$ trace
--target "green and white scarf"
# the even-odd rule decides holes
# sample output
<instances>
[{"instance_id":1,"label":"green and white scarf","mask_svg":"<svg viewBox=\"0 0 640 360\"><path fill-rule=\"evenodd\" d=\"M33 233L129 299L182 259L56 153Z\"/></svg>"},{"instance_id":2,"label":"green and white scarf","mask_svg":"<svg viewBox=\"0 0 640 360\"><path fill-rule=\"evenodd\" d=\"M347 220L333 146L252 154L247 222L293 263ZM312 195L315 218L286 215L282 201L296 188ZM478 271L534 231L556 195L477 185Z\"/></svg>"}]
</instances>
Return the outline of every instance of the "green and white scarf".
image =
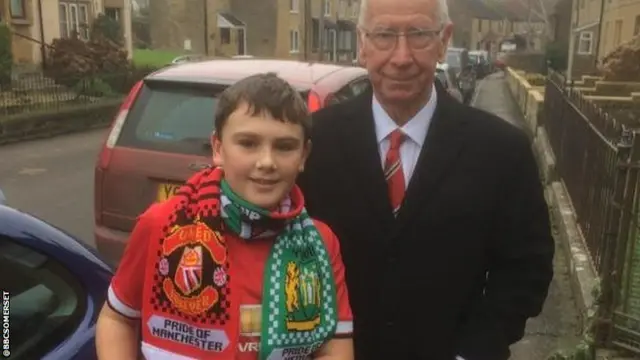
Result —
<instances>
[{"instance_id":1,"label":"green and white scarf","mask_svg":"<svg viewBox=\"0 0 640 360\"><path fill-rule=\"evenodd\" d=\"M336 287L329 255L322 238L303 206L303 198L299 188L294 187L289 197L282 201L279 211L270 211L254 206L233 192L223 178L220 182L220 214L227 229L247 241L276 236L276 239L265 267L262 303L262 323L259 360L302 358L310 355L335 334L337 326L337 314ZM216 168L213 173L222 171Z\"/></svg>"}]
</instances>

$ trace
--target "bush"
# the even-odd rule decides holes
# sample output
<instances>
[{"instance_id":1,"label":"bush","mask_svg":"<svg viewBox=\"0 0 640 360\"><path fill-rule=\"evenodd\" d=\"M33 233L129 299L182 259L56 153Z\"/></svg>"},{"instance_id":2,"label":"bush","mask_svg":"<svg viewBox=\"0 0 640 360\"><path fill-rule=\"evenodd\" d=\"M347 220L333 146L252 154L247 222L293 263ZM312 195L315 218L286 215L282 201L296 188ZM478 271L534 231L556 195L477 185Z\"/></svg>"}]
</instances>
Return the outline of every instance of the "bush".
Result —
<instances>
[{"instance_id":1,"label":"bush","mask_svg":"<svg viewBox=\"0 0 640 360\"><path fill-rule=\"evenodd\" d=\"M546 48L546 60L550 68L551 68L557 71L563 71L567 69L568 61L568 52L567 47L562 44L558 42L554 42L548 44Z\"/></svg>"},{"instance_id":2,"label":"bush","mask_svg":"<svg viewBox=\"0 0 640 360\"><path fill-rule=\"evenodd\" d=\"M610 81L640 81L640 36L636 36L634 39L627 43L623 44L606 56L602 61L601 70L605 80Z\"/></svg>"},{"instance_id":3,"label":"bush","mask_svg":"<svg viewBox=\"0 0 640 360\"><path fill-rule=\"evenodd\" d=\"M90 85L95 83L90 79L100 79L100 83L110 84L104 77L120 73L127 73L130 69L130 63L127 58L127 52L118 44L103 36L97 35L91 41L85 42L75 37L54 40L52 46L46 71L46 75L54 79L56 83L70 87L77 87L84 88L84 85L77 85L82 81L89 81Z\"/></svg>"},{"instance_id":4,"label":"bush","mask_svg":"<svg viewBox=\"0 0 640 360\"><path fill-rule=\"evenodd\" d=\"M121 45L124 43L120 24L115 20L110 17L100 13L94 21L91 28L91 38L105 37L115 43Z\"/></svg>"},{"instance_id":5,"label":"bush","mask_svg":"<svg viewBox=\"0 0 640 360\"><path fill-rule=\"evenodd\" d=\"M4 24L0 23L0 89L9 87L11 84L11 78L13 61L11 45L11 36L9 28Z\"/></svg>"}]
</instances>

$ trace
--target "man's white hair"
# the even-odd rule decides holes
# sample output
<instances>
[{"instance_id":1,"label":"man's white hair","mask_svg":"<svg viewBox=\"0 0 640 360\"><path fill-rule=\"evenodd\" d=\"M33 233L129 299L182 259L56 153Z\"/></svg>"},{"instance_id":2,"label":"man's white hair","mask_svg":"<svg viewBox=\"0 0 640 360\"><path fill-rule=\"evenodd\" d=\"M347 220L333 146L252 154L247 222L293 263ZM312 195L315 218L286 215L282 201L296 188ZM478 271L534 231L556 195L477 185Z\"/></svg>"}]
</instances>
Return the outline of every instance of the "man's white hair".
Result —
<instances>
[{"instance_id":1,"label":"man's white hair","mask_svg":"<svg viewBox=\"0 0 640 360\"><path fill-rule=\"evenodd\" d=\"M449 23L450 19L448 11L448 7L447 0L437 0L438 6L438 15L440 23L444 25ZM364 26L366 21L367 10L368 4L368 0L360 0L360 4L358 22L358 26Z\"/></svg>"}]
</instances>

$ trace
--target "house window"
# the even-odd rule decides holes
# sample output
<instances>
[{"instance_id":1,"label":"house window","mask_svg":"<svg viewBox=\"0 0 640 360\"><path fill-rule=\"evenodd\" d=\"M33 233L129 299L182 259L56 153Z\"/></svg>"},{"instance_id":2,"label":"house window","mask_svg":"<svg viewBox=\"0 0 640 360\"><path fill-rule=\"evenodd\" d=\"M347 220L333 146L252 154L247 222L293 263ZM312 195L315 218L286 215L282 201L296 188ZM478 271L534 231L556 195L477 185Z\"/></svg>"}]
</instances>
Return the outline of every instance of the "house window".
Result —
<instances>
[{"instance_id":1,"label":"house window","mask_svg":"<svg viewBox=\"0 0 640 360\"><path fill-rule=\"evenodd\" d=\"M230 44L231 42L231 29L229 28L220 28L220 43L223 44Z\"/></svg>"},{"instance_id":2,"label":"house window","mask_svg":"<svg viewBox=\"0 0 640 360\"><path fill-rule=\"evenodd\" d=\"M351 6L351 8L352 14L351 14L353 18L357 18L359 14L359 5L358 1L352 1Z\"/></svg>"},{"instance_id":3,"label":"house window","mask_svg":"<svg viewBox=\"0 0 640 360\"><path fill-rule=\"evenodd\" d=\"M67 5L65 4L60 4L59 7L59 14L60 30L60 34L62 38L66 38L70 37L69 29L70 29L68 16Z\"/></svg>"},{"instance_id":4,"label":"house window","mask_svg":"<svg viewBox=\"0 0 640 360\"><path fill-rule=\"evenodd\" d=\"M344 18L348 16L348 7L347 0L340 0L339 16L342 18Z\"/></svg>"},{"instance_id":5,"label":"house window","mask_svg":"<svg viewBox=\"0 0 640 360\"><path fill-rule=\"evenodd\" d=\"M298 13L299 11L299 0L289 0L290 6L290 12L294 13Z\"/></svg>"},{"instance_id":6,"label":"house window","mask_svg":"<svg viewBox=\"0 0 640 360\"><path fill-rule=\"evenodd\" d=\"M312 51L317 51L319 47L320 39L320 31L319 22L316 22L312 28Z\"/></svg>"},{"instance_id":7,"label":"house window","mask_svg":"<svg viewBox=\"0 0 640 360\"><path fill-rule=\"evenodd\" d=\"M614 40L613 45L617 46L621 43L622 39L622 29L623 21L621 20L616 20L615 24L614 33Z\"/></svg>"},{"instance_id":8,"label":"house window","mask_svg":"<svg viewBox=\"0 0 640 360\"><path fill-rule=\"evenodd\" d=\"M105 15L110 18L118 22L120 22L120 16L121 18L120 11L121 9L119 8L109 7L105 7Z\"/></svg>"},{"instance_id":9,"label":"house window","mask_svg":"<svg viewBox=\"0 0 640 360\"><path fill-rule=\"evenodd\" d=\"M635 19L634 30L634 36L640 34L640 15L637 15Z\"/></svg>"},{"instance_id":10,"label":"house window","mask_svg":"<svg viewBox=\"0 0 640 360\"><path fill-rule=\"evenodd\" d=\"M26 18L26 11L25 4L24 0L10 0L10 14L12 18L18 18L22 19Z\"/></svg>"},{"instance_id":11,"label":"house window","mask_svg":"<svg viewBox=\"0 0 640 360\"><path fill-rule=\"evenodd\" d=\"M77 34L80 39L87 40L89 39L89 13L87 4L77 3L60 3L60 18L61 36L65 37L69 37L75 33Z\"/></svg>"},{"instance_id":12,"label":"house window","mask_svg":"<svg viewBox=\"0 0 640 360\"><path fill-rule=\"evenodd\" d=\"M593 41L593 32L581 32L580 35L578 49L578 54L583 55L589 55L592 53Z\"/></svg>"},{"instance_id":13,"label":"house window","mask_svg":"<svg viewBox=\"0 0 640 360\"><path fill-rule=\"evenodd\" d=\"M290 30L290 53L298 53L299 51L299 34L298 30Z\"/></svg>"},{"instance_id":14,"label":"house window","mask_svg":"<svg viewBox=\"0 0 640 360\"><path fill-rule=\"evenodd\" d=\"M482 19L478 19L478 32L482 32L483 19L482 21Z\"/></svg>"},{"instance_id":15,"label":"house window","mask_svg":"<svg viewBox=\"0 0 640 360\"><path fill-rule=\"evenodd\" d=\"M331 1L333 0L324 0L324 15L326 16L330 16L332 11L331 8Z\"/></svg>"}]
</instances>

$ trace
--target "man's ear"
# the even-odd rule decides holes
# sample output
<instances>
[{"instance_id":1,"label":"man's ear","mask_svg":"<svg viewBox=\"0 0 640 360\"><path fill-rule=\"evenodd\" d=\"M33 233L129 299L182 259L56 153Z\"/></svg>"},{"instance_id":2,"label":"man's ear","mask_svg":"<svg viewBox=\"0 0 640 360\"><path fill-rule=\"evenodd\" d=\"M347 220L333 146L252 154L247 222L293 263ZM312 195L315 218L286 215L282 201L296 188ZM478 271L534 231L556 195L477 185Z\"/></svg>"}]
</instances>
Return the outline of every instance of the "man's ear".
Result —
<instances>
[{"instance_id":1,"label":"man's ear","mask_svg":"<svg viewBox=\"0 0 640 360\"><path fill-rule=\"evenodd\" d=\"M366 67L366 62L365 41L365 34L361 29L357 29L358 62L358 64L362 67Z\"/></svg>"},{"instance_id":2,"label":"man's ear","mask_svg":"<svg viewBox=\"0 0 640 360\"><path fill-rule=\"evenodd\" d=\"M299 172L303 172L305 167L306 162L308 158L312 148L312 144L311 140L307 140L304 146L303 153L303 157L299 168Z\"/></svg>"},{"instance_id":3,"label":"man's ear","mask_svg":"<svg viewBox=\"0 0 640 360\"><path fill-rule=\"evenodd\" d=\"M210 140L213 153L212 165L215 167L219 167L223 166L222 154L222 145L220 139L216 133L214 132L212 135Z\"/></svg>"},{"instance_id":4,"label":"man's ear","mask_svg":"<svg viewBox=\"0 0 640 360\"><path fill-rule=\"evenodd\" d=\"M453 33L454 25L450 22L443 27L441 34L441 42L440 51L439 55L440 61L444 63L446 61L446 57L447 49L450 43Z\"/></svg>"}]
</instances>

